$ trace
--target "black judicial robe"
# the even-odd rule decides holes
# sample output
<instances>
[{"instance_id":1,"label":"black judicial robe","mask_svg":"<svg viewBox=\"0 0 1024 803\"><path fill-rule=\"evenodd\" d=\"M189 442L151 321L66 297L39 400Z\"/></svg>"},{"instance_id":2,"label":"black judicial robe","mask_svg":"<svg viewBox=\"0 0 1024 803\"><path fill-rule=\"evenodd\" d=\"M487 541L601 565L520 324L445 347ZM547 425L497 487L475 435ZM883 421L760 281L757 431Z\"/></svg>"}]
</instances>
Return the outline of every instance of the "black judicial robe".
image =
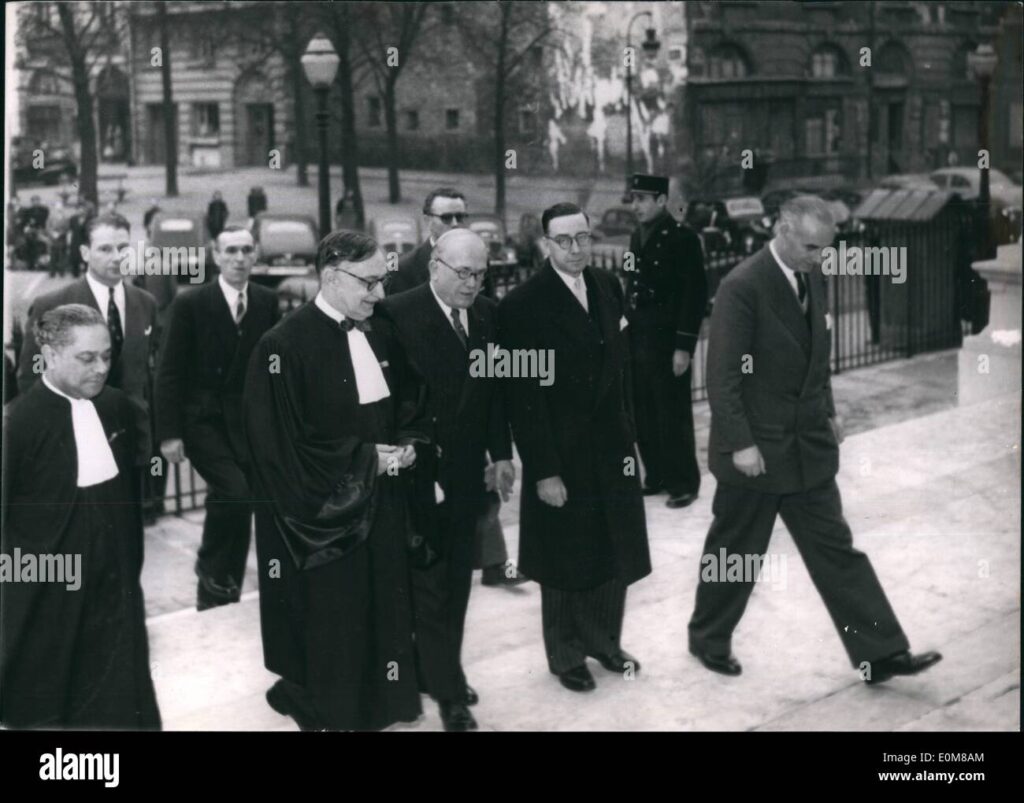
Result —
<instances>
[{"instance_id":1,"label":"black judicial robe","mask_svg":"<svg viewBox=\"0 0 1024 803\"><path fill-rule=\"evenodd\" d=\"M3 454L2 549L6 555L81 555L79 589L69 589L65 583L0 582L0 721L12 728L158 729L161 722L150 672L144 603L141 586L143 527L134 467L136 429L134 407L123 391L107 386L93 401L120 473L114 478L87 488L77 488L77 457L70 403L38 381L5 410Z\"/></svg>"},{"instance_id":2,"label":"black judicial robe","mask_svg":"<svg viewBox=\"0 0 1024 803\"><path fill-rule=\"evenodd\" d=\"M294 533L279 526L281 516L310 525L338 485L358 481L360 463L375 443L401 444L419 438L415 420L422 392L407 372L402 352L382 328L365 333L393 395L375 403L360 406L346 332L312 302L298 309L263 336L251 357L244 396L245 425L251 451L256 497L256 538L259 563L261 623L266 668L303 688L320 719L329 729L376 730L399 721L413 721L422 713L413 655L413 629L408 571L406 494L409 477L369 474L374 504L367 535L357 538L298 542Z\"/></svg>"}]
</instances>

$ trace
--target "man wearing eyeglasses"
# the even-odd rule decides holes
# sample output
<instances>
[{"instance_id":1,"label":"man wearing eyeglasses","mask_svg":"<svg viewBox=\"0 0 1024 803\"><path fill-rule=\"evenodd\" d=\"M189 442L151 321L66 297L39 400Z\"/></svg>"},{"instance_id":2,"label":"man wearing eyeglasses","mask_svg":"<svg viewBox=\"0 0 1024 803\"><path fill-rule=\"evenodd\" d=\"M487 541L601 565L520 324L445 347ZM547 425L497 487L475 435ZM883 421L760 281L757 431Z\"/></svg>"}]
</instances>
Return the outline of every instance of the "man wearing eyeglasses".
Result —
<instances>
[{"instance_id":1,"label":"man wearing eyeglasses","mask_svg":"<svg viewBox=\"0 0 1024 803\"><path fill-rule=\"evenodd\" d=\"M388 289L389 294L395 294L428 283L430 279L429 264L432 252L439 238L446 232L456 228L464 227L468 217L465 196L458 190L448 187L442 187L431 191L425 199L422 212L424 225L428 232L428 238L414 250L400 257L397 274L393 278Z\"/></svg>"},{"instance_id":2,"label":"man wearing eyeglasses","mask_svg":"<svg viewBox=\"0 0 1024 803\"><path fill-rule=\"evenodd\" d=\"M282 677L267 693L267 701L276 712L293 717L301 729L378 730L398 721L413 721L422 713L414 655L407 512L410 478L404 473L416 463L414 443L428 440L421 417L421 385L408 371L402 347L370 316L385 294L386 259L375 239L361 233L338 230L323 238L315 262L321 286L315 299L291 313L262 337L249 363L244 399L245 427L253 459L262 638L266 668Z\"/></svg>"},{"instance_id":3,"label":"man wearing eyeglasses","mask_svg":"<svg viewBox=\"0 0 1024 803\"><path fill-rule=\"evenodd\" d=\"M510 436L497 378L470 376L469 367L474 355L497 343L495 302L480 293L487 270L487 246L477 234L463 228L441 234L430 262L430 283L389 298L379 307L379 315L393 326L413 366L426 382L436 451L416 469L429 472L428 490L437 507L440 524L436 540L444 559L439 565L413 574L418 662L426 688L439 703L443 724L447 731L473 730L478 726L467 706L477 703L477 694L467 683L461 664L461 647L474 566L474 532L489 503L485 477L488 453L494 465L495 485L507 502L515 480Z\"/></svg>"},{"instance_id":4,"label":"man wearing eyeglasses","mask_svg":"<svg viewBox=\"0 0 1024 803\"><path fill-rule=\"evenodd\" d=\"M615 276L590 266L592 241L588 216L576 205L562 202L544 211L541 224L550 246L549 259L538 273L507 294L499 305L499 335L503 348L554 352L554 381L542 384L535 378L506 379L510 421L523 466L519 565L524 573L541 584L543 634L550 670L568 690L583 692L596 688L585 658L594 657L605 669L631 680L641 666L619 646L627 587L651 572L644 508L636 466L624 294Z\"/></svg>"},{"instance_id":5,"label":"man wearing eyeglasses","mask_svg":"<svg viewBox=\"0 0 1024 803\"><path fill-rule=\"evenodd\" d=\"M631 234L630 249L636 260L635 270L629 273L630 325L638 444L645 471L645 496L667 491L669 508L687 507L697 498L701 478L697 460L691 397L692 360L707 305L707 285L700 242L695 232L669 215L666 205L670 182L664 177L634 174L630 184L631 205L641 224Z\"/></svg>"},{"instance_id":6,"label":"man wearing eyeglasses","mask_svg":"<svg viewBox=\"0 0 1024 803\"><path fill-rule=\"evenodd\" d=\"M159 363L156 390L156 428L162 456L171 463L181 463L186 457L207 484L203 533L195 570L198 576L197 607L199 611L239 601L250 540L252 514L250 485L247 479L249 455L242 424L242 392L248 361L257 342L280 318L275 292L248 281L256 258L252 234L242 226L227 226L214 242L213 258L220 272L217 280L178 295L171 305L168 330Z\"/></svg>"}]
</instances>

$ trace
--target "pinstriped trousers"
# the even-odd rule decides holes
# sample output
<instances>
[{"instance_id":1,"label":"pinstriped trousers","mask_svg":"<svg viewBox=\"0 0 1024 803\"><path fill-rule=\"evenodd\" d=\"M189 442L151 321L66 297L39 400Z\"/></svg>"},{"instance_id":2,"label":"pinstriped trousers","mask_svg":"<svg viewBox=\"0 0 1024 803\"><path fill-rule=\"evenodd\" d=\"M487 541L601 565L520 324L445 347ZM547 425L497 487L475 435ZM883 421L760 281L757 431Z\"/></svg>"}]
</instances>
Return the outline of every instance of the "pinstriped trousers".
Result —
<instances>
[{"instance_id":1,"label":"pinstriped trousers","mask_svg":"<svg viewBox=\"0 0 1024 803\"><path fill-rule=\"evenodd\" d=\"M565 591L541 585L543 635L550 671L558 675L585 663L585 657L600 654L610 655L619 651L627 587L619 579L613 579L594 588L581 591Z\"/></svg>"}]
</instances>

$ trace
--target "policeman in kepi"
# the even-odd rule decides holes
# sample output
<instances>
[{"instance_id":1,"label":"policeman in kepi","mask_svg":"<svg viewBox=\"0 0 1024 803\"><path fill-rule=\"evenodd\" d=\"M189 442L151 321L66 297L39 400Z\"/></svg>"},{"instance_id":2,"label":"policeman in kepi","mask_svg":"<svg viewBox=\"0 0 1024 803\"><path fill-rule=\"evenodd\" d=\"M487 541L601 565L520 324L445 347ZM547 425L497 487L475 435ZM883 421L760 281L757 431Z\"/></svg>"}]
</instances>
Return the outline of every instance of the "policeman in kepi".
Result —
<instances>
[{"instance_id":1,"label":"policeman in kepi","mask_svg":"<svg viewBox=\"0 0 1024 803\"><path fill-rule=\"evenodd\" d=\"M692 359L707 306L707 286L700 240L689 227L675 221L666 208L670 183L667 177L633 174L628 191L640 224L631 235L629 248L635 259L635 270L627 273L636 423L640 455L645 469L644 494L668 493L667 507L684 508L696 500L700 485L700 472L697 461L691 398Z\"/></svg>"}]
</instances>

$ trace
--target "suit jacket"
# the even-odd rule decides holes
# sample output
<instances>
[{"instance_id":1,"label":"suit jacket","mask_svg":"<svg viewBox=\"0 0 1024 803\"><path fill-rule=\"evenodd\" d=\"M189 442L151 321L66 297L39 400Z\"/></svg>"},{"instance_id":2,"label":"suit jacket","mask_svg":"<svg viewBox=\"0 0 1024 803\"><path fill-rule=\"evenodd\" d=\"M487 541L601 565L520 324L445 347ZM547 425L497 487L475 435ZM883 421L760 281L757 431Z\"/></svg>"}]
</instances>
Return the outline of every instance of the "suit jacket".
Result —
<instances>
[{"instance_id":1,"label":"suit jacket","mask_svg":"<svg viewBox=\"0 0 1024 803\"><path fill-rule=\"evenodd\" d=\"M712 315L707 363L709 400L712 414L709 448L709 468L720 482L772 493L790 493L813 488L834 477L838 470L839 450L829 419L836 415L830 386L829 337L826 322L827 295L823 277L817 273L809 275L809 312L805 318L795 293L767 246L735 267L719 287ZM757 444L765 460L766 473L752 479L734 468L731 453Z\"/></svg>"},{"instance_id":2,"label":"suit jacket","mask_svg":"<svg viewBox=\"0 0 1024 803\"><path fill-rule=\"evenodd\" d=\"M698 237L688 226L677 222L666 211L656 222L647 239L643 242L639 225L632 233L629 248L636 258L635 270L626 273L631 311L629 316L634 351L638 356L668 362L668 355L675 349L694 352L707 306L708 292L701 245Z\"/></svg>"},{"instance_id":3,"label":"suit jacket","mask_svg":"<svg viewBox=\"0 0 1024 803\"><path fill-rule=\"evenodd\" d=\"M138 446L137 465L147 465L152 452L151 409L153 390L153 366L158 345L157 308L156 300L148 292L125 282L125 301L124 340L117 363L111 367L111 376L118 375L120 379L119 387L126 393L136 409L137 437L136 442ZM18 366L18 391L24 393L40 376L33 371L36 356L41 352L35 339L33 325L38 316L58 306L76 303L99 309L95 298L84 276L75 282L41 296L33 302L28 313L28 322Z\"/></svg>"},{"instance_id":4,"label":"suit jacket","mask_svg":"<svg viewBox=\"0 0 1024 803\"><path fill-rule=\"evenodd\" d=\"M432 497L435 480L441 487L447 500L452 500L454 515L474 518L483 506L485 489L483 475L488 451L493 461L512 459L511 442L499 380L482 376L471 376L469 369L472 355L486 353L489 344L497 344L496 303L480 294L468 311L468 348L462 346L451 324L438 304L428 283L387 299L377 306L377 318L393 328L412 368L427 386L427 419L430 423L435 457L427 485L427 489Z\"/></svg>"},{"instance_id":5,"label":"suit jacket","mask_svg":"<svg viewBox=\"0 0 1024 803\"><path fill-rule=\"evenodd\" d=\"M399 259L398 270L392 280L388 293L394 295L414 288L429 282L429 261L433 247L428 238L415 249L405 254Z\"/></svg>"},{"instance_id":6,"label":"suit jacket","mask_svg":"<svg viewBox=\"0 0 1024 803\"><path fill-rule=\"evenodd\" d=\"M251 282L247 286L247 310L238 327L218 281L189 290L178 296L171 306L169 327L160 358L156 394L156 431L158 443L171 439L184 439L187 453L197 455L215 450L222 454L226 446L245 462L248 453L242 418L242 394L250 355L263 334L275 325L280 317L276 292Z\"/></svg>"},{"instance_id":7,"label":"suit jacket","mask_svg":"<svg viewBox=\"0 0 1024 803\"><path fill-rule=\"evenodd\" d=\"M539 272L507 294L499 305L499 337L504 349L551 350L554 360L554 382L543 387L535 377L506 379L508 409L514 436L523 464L520 535L520 569L539 583L566 590L588 589L615 578L629 584L651 572L644 509L636 468L635 438L630 391L629 360L621 285L609 272L587 267L584 271L590 311L589 316L548 262ZM559 475L568 491L568 501L561 509L546 504L537 497L537 481Z\"/></svg>"}]
</instances>

